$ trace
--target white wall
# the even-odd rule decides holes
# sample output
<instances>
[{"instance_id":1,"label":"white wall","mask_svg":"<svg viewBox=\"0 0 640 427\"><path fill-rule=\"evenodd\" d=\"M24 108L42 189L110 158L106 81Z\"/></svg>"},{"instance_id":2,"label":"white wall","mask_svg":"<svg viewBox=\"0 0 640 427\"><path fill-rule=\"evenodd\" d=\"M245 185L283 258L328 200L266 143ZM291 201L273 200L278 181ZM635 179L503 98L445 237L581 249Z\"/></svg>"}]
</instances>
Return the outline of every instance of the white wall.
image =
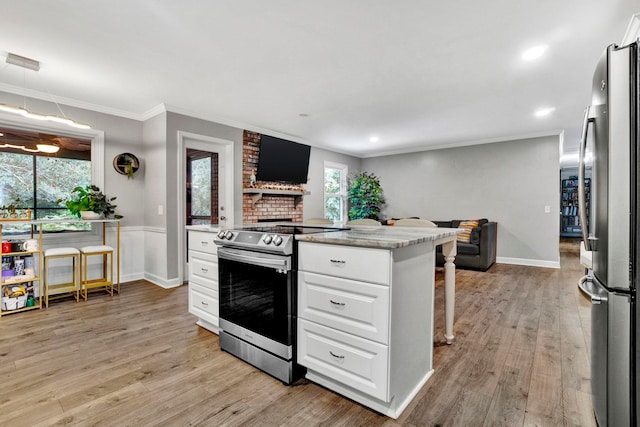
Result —
<instances>
[{"instance_id":1,"label":"white wall","mask_svg":"<svg viewBox=\"0 0 640 427\"><path fill-rule=\"evenodd\" d=\"M555 267L559 266L559 138L550 136L537 138L373 158L363 159L362 169L379 175L387 203L383 210L384 217L418 216L434 220L487 218L498 222L498 239L497 254L499 262ZM549 206L550 213L545 213L545 206Z\"/></svg>"}]
</instances>

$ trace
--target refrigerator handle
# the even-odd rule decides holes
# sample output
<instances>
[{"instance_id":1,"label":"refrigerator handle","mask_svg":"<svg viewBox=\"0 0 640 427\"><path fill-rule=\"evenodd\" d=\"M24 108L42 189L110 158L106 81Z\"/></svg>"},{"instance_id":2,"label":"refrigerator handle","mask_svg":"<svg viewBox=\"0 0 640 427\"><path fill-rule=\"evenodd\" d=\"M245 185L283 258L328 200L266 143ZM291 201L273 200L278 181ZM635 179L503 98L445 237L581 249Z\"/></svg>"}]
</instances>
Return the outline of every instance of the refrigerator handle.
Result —
<instances>
[{"instance_id":1,"label":"refrigerator handle","mask_svg":"<svg viewBox=\"0 0 640 427\"><path fill-rule=\"evenodd\" d=\"M579 279L578 286L581 292L590 299L592 304L601 304L602 302L607 300L607 298L596 294L589 289L590 277L586 275Z\"/></svg>"},{"instance_id":2,"label":"refrigerator handle","mask_svg":"<svg viewBox=\"0 0 640 427\"><path fill-rule=\"evenodd\" d=\"M581 230L586 251L596 251L595 242L589 238L588 231L586 206L585 187L585 160L587 139L589 123L593 123L595 118L591 113L591 107L587 107L585 111L580 144L579 151L578 186L578 195Z\"/></svg>"}]
</instances>

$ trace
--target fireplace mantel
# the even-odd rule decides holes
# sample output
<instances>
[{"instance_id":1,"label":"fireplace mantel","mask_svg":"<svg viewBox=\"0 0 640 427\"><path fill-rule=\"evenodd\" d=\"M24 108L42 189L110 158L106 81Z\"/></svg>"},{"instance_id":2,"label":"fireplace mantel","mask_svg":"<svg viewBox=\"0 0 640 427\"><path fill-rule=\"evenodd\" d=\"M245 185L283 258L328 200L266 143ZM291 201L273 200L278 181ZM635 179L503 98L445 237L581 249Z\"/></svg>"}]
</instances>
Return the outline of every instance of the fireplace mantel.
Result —
<instances>
[{"instance_id":1,"label":"fireplace mantel","mask_svg":"<svg viewBox=\"0 0 640 427\"><path fill-rule=\"evenodd\" d=\"M258 201L262 199L263 195L284 196L294 197L294 206L297 206L300 201L301 201L303 196L310 194L308 191L289 190L271 189L249 188L245 188L243 191L244 194L251 194L252 205L255 205Z\"/></svg>"}]
</instances>

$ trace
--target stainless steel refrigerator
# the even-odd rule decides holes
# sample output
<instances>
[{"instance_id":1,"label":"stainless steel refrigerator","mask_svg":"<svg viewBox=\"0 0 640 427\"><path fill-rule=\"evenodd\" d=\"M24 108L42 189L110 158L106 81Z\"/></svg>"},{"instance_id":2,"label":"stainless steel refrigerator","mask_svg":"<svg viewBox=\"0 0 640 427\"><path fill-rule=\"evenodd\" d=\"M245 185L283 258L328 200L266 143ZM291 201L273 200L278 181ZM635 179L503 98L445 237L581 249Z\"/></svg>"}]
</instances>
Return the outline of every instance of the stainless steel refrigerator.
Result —
<instances>
[{"instance_id":1,"label":"stainless steel refrigerator","mask_svg":"<svg viewBox=\"0 0 640 427\"><path fill-rule=\"evenodd\" d=\"M593 81L592 104L586 109L580 151L579 181L582 187L579 191L582 230L586 248L592 251L592 268L580 284L581 290L591 298L591 383L595 416L599 426L637 426L639 379L637 373L639 328L637 322L640 316L636 297L640 272L640 169L639 111L638 42L622 47L612 45L606 49L595 70ZM592 188L590 213L586 209L584 191L585 156L587 141L593 146Z\"/></svg>"}]
</instances>

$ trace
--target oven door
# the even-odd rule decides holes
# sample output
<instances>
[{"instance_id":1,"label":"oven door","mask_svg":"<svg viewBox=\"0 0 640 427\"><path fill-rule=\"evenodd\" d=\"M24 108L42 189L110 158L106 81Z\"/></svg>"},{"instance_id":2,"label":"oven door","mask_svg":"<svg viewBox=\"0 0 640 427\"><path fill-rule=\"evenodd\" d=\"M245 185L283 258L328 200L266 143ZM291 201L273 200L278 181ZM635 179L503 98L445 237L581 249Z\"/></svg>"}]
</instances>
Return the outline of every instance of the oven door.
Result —
<instances>
[{"instance_id":1,"label":"oven door","mask_svg":"<svg viewBox=\"0 0 640 427\"><path fill-rule=\"evenodd\" d=\"M269 342L274 341L288 348L284 357L290 356L294 337L294 324L295 319L294 306L294 273L291 267L291 256L285 256L223 247L218 249L220 322L221 329L237 337L276 354L282 353Z\"/></svg>"}]
</instances>

